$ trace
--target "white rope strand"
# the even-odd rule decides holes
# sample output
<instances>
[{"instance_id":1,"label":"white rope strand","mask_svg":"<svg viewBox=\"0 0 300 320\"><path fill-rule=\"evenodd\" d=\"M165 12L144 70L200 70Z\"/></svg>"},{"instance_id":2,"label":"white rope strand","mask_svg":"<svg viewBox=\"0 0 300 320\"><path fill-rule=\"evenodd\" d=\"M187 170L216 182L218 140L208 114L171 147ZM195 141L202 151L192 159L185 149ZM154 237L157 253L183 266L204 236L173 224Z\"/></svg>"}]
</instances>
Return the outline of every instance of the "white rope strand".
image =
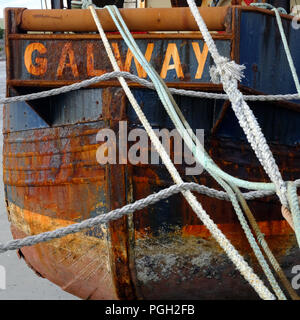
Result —
<instances>
[{"instance_id":1,"label":"white rope strand","mask_svg":"<svg viewBox=\"0 0 300 320\"><path fill-rule=\"evenodd\" d=\"M119 71L114 71L108 73L78 82L72 84L49 90L23 95L12 97L0 98L0 104L6 104L18 102L34 100L58 95L66 93L88 87L95 84L120 77L130 80L150 89L155 90L155 88L152 82L145 79L139 77L129 72ZM178 95L187 96L198 98L214 99L218 99L225 100L229 98L227 94L214 93L180 89L173 88L169 88L170 92ZM244 95L244 100L249 101L284 101L295 100L300 99L300 94L293 94L265 95Z\"/></svg>"},{"instance_id":2,"label":"white rope strand","mask_svg":"<svg viewBox=\"0 0 300 320\"><path fill-rule=\"evenodd\" d=\"M283 29L283 27L280 15L278 11L278 9L274 8L271 10L275 12L275 14L276 18L282 41L284 46L285 51L290 68L298 94L300 94L300 89L299 78L298 78L296 70L291 54L287 41L285 33Z\"/></svg>"}]
</instances>

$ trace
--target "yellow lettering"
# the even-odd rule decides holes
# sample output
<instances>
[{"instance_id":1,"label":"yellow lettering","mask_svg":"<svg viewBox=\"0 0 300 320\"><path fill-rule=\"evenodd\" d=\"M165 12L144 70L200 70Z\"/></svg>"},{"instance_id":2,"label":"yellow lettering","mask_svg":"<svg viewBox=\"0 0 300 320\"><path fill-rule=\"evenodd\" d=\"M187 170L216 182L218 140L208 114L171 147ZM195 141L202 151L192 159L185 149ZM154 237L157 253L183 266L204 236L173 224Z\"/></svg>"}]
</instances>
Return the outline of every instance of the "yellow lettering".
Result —
<instances>
[{"instance_id":1,"label":"yellow lettering","mask_svg":"<svg viewBox=\"0 0 300 320\"><path fill-rule=\"evenodd\" d=\"M204 68L208 53L208 48L205 42L203 48L202 53L198 42L192 42L193 49L198 63L198 67L196 72L195 79L201 79L203 72Z\"/></svg>"},{"instance_id":2,"label":"yellow lettering","mask_svg":"<svg viewBox=\"0 0 300 320\"><path fill-rule=\"evenodd\" d=\"M100 70L94 69L94 54L93 45L92 43L88 43L87 46L87 75L90 76L100 76L106 72L105 70Z\"/></svg>"},{"instance_id":3,"label":"yellow lettering","mask_svg":"<svg viewBox=\"0 0 300 320\"><path fill-rule=\"evenodd\" d=\"M62 50L62 51L59 63L57 70L57 77L61 77L65 68L71 68L74 78L79 76L77 65L75 61L75 57L71 42L67 42L69 43L66 43ZM68 63L66 62L67 56L69 57L69 61Z\"/></svg>"},{"instance_id":4,"label":"yellow lettering","mask_svg":"<svg viewBox=\"0 0 300 320\"><path fill-rule=\"evenodd\" d=\"M133 55L130 49L128 49L124 65L123 65L118 45L117 43L112 43L112 46L114 53L116 59L120 69L123 71L130 72L130 68L132 63L132 60L134 60L138 76L144 78L148 77L146 72L137 60ZM152 55L154 47L154 43L148 43L146 48L145 57L148 62L151 60Z\"/></svg>"},{"instance_id":5,"label":"yellow lettering","mask_svg":"<svg viewBox=\"0 0 300 320\"><path fill-rule=\"evenodd\" d=\"M166 78L168 70L170 70L175 69L178 78L184 78L184 76L182 68L178 51L176 44L177 43L169 43L166 52L165 57L161 71L160 75L163 79ZM170 65L170 61L172 57L173 58L174 64Z\"/></svg>"},{"instance_id":6,"label":"yellow lettering","mask_svg":"<svg viewBox=\"0 0 300 320\"><path fill-rule=\"evenodd\" d=\"M33 63L32 59L32 55L34 51L38 51L40 54L44 54L48 51L42 43L31 43L26 47L24 55L24 60L25 66L28 72L33 75L38 76L44 75L47 70L47 60L46 58L36 57L34 63Z\"/></svg>"}]
</instances>

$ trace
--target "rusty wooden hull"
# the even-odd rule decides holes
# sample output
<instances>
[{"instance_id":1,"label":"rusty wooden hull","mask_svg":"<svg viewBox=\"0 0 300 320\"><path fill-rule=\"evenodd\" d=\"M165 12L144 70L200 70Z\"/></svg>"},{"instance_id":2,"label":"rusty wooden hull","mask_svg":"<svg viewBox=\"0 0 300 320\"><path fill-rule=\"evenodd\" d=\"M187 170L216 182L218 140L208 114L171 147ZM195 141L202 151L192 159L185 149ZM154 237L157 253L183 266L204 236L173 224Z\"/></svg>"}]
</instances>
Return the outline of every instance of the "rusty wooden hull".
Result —
<instances>
[{"instance_id":1,"label":"rusty wooden hull","mask_svg":"<svg viewBox=\"0 0 300 320\"><path fill-rule=\"evenodd\" d=\"M119 121L127 121L129 130L141 126L122 90L113 81L90 88L47 99L6 105L4 111L4 140L3 161L6 202L13 236L19 238L65 226L106 212L147 196L173 183L163 164L112 164L100 165L95 158L99 145L95 137L100 130L108 128L119 134ZM71 293L84 299L253 299L257 298L253 289L246 283L180 194L121 219L74 235L19 250L19 254L34 271ZM16 11L10 10L7 15L8 94L12 96L76 81L110 70L109 63L101 52L101 45L95 35L42 35L21 34L16 27ZM205 129L205 148L220 167L233 176L255 181L269 181L246 140L231 109L226 101L211 100L174 96L193 129ZM204 57L204 44L199 34L175 35L135 35L145 52L154 43L152 62L169 85L219 91L220 87L208 83L208 69L211 62L209 55ZM287 103L249 103L264 131L285 180L294 180L300 177L300 161L299 102ZM281 264L288 278L292 277L291 268L300 262L299 252L293 232L281 216L279 204L275 196L248 202L270 247ZM203 195L196 195L204 208L259 275L265 280L229 202L213 199ZM238 7L232 9L226 19L226 33L213 35L223 55L242 61L247 55L245 44L240 41L241 26L246 29L253 19L241 15L242 9ZM133 92L154 128L174 129L155 93L134 85ZM257 71L265 66L259 53L259 59L253 62L258 67L247 69L248 82L240 83L244 92L269 92L275 88L264 85L264 81ZM110 40L119 51L123 69L143 75L143 71L128 58L128 52L119 36L111 35ZM200 175L186 176L184 165L176 165L185 181L194 181L212 188L218 188L216 182L204 172ZM172 59L166 63L165 74L163 68L167 52L177 47L181 68L171 67ZM263 21L274 22L274 16L259 10ZM280 94L289 89L290 78L282 84ZM98 51L87 51L99 44ZM31 43L38 43L30 53ZM300 64L299 56L295 64Z\"/></svg>"},{"instance_id":2,"label":"rusty wooden hull","mask_svg":"<svg viewBox=\"0 0 300 320\"><path fill-rule=\"evenodd\" d=\"M118 298L167 299L209 299L256 298L255 292L246 284L206 229L201 223L181 196L175 196L124 219L89 231L20 250L20 254L34 270L67 291L84 299L114 299ZM96 132L104 125L100 122L60 128L47 130L42 129L20 134L5 134L4 162L5 166L4 175L7 206L13 234L16 238L51 230L100 214L146 196L172 184L167 172L162 165L152 166L117 165L102 167L95 161L97 145L95 141ZM280 208L274 196L263 200L251 201L250 205L271 248L289 276L291 267L300 261L294 234L280 214ZM221 167L235 176L266 179L251 152L244 144L237 145L227 140L210 139L207 144L207 148ZM198 196L203 206L230 240L261 275L260 270L234 213L229 203L204 196ZM295 148L291 159L285 149L277 146L272 149L280 157L279 166L286 168L283 173L285 179L291 180L299 177L299 147ZM200 178L187 179L212 187L218 186L203 173ZM244 163L237 162L240 157L249 160Z\"/></svg>"}]
</instances>

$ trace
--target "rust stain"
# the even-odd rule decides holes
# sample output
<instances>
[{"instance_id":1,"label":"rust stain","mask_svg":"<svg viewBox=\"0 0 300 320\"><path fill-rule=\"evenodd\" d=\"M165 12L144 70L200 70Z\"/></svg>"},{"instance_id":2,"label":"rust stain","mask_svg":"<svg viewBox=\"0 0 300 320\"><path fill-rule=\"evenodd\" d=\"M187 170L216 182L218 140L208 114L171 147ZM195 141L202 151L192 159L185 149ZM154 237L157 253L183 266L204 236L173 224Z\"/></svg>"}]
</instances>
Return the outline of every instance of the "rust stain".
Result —
<instances>
[{"instance_id":1,"label":"rust stain","mask_svg":"<svg viewBox=\"0 0 300 320\"><path fill-rule=\"evenodd\" d=\"M294 234L293 230L291 229L289 225L284 219L280 221L259 221L258 224L261 231L265 236L274 236L289 235ZM192 236L190 235L197 236L203 238L207 238L211 237L211 235L207 228L203 225L189 225L182 228L183 236ZM236 224L218 224L218 226L222 232L223 232L227 235L231 235L231 238L236 238L241 231Z\"/></svg>"},{"instance_id":2,"label":"rust stain","mask_svg":"<svg viewBox=\"0 0 300 320\"><path fill-rule=\"evenodd\" d=\"M61 77L63 76L63 72L65 68L70 68L72 71L74 77L77 78L79 75L78 71L78 67L75 60L75 56L74 51L72 47L72 43L71 42L67 42L64 46L62 50L61 56L59 62L57 70L57 77ZM69 62L66 62L67 58L68 57Z\"/></svg>"},{"instance_id":3,"label":"rust stain","mask_svg":"<svg viewBox=\"0 0 300 320\"><path fill-rule=\"evenodd\" d=\"M109 224L110 238L110 252L111 270L118 298L131 300L137 298L132 280L130 268L129 249L129 237L128 232L127 217L124 217L115 221L111 221ZM106 184L106 188L107 202L110 210L122 207L127 203L127 190L128 186L126 181L127 169L125 165L116 164L112 165L107 164L106 173L107 177ZM118 88L114 88L110 89L105 89L103 96L103 110L104 120L108 122L111 129L117 131L118 129L119 120L126 119L126 104L124 92Z\"/></svg>"},{"instance_id":4,"label":"rust stain","mask_svg":"<svg viewBox=\"0 0 300 320\"><path fill-rule=\"evenodd\" d=\"M188 8L152 8L140 9L119 9L129 29L133 31L159 31L163 30L170 31L172 30L177 31L188 31L198 30L197 25L193 19L186 19L191 16ZM46 14L44 10L27 10L23 12L21 21L18 26L23 30L36 31L74 31L83 32L98 31L90 14L89 10L74 10L67 12L64 10L52 10ZM227 7L209 8L205 7L200 9L202 15L209 29L214 31L225 29L224 22L227 12ZM103 27L105 31L118 31L111 18L106 10L97 10L97 14L103 23ZM60 23L56 22L61 19Z\"/></svg>"}]
</instances>

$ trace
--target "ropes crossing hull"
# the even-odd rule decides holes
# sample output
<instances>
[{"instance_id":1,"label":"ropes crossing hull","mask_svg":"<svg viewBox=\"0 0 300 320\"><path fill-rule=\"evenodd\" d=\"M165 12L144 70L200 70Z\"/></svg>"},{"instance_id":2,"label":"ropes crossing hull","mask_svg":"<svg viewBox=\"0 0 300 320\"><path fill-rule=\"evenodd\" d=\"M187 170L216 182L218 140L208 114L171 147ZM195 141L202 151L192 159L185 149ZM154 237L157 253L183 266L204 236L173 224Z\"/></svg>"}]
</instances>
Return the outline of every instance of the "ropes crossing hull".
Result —
<instances>
[{"instance_id":1,"label":"ropes crossing hull","mask_svg":"<svg viewBox=\"0 0 300 320\"><path fill-rule=\"evenodd\" d=\"M119 139L115 140L116 150L123 142L119 122L126 122L128 131L142 127L117 80L111 80L80 90L53 97L6 105L4 111L4 128L3 171L7 209L13 236L19 238L52 230L93 217L145 197L173 184L171 177L163 164L119 163L101 165L97 160L97 151L105 142L99 142L97 135L100 129L111 129ZM245 281L181 195L176 195L129 216L89 230L19 250L19 254L37 274L48 279L65 290L83 299L257 299L256 293ZM26 33L34 18L34 11L21 9L6 9L7 94L13 96L35 92L72 83L113 71L98 35L85 33L63 34ZM246 66L245 77L239 84L244 94L290 94L294 87L273 14L266 10L236 6L222 11L218 26L224 30L212 33L220 53ZM205 99L175 95L175 99L193 129L204 129L204 147L220 168L233 176L252 181L269 182L268 178L248 143L227 100ZM200 34L193 31L186 33L155 33L138 31L134 36L142 51L168 86L212 92L222 92L221 86L210 83L209 67L214 63ZM266 137L285 181L298 179L300 175L300 101L248 102ZM288 278L292 278L291 268L300 263L299 251L294 233L282 216L279 203L275 196L249 201L248 203L270 247ZM196 195L205 210L261 278L265 278L250 247L230 202L201 195ZM142 107L153 128L173 130L173 126L156 93L131 82L132 92ZM129 71L147 80L147 74L135 60L119 34L111 33L109 39L122 71ZM186 169L196 165L175 164L184 181L194 182L218 189L218 185L206 172L187 176ZM291 18L283 16L283 22L296 68L300 69L300 43L296 41L296 31L291 26ZM46 24L50 29L52 18L61 10L54 10ZM171 159L176 151L171 147ZM128 142L128 150L134 143Z\"/></svg>"}]
</instances>

